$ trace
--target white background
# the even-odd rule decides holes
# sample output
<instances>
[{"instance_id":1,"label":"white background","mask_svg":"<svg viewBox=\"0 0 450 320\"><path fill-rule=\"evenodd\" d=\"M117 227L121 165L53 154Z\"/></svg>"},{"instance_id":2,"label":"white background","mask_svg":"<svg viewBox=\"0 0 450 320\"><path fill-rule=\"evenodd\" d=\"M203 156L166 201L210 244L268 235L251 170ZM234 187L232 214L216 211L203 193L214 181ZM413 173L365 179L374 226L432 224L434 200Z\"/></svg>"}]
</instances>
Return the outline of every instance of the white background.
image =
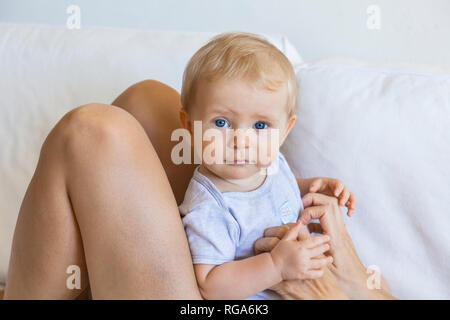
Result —
<instances>
[{"instance_id":1,"label":"white background","mask_svg":"<svg viewBox=\"0 0 450 320\"><path fill-rule=\"evenodd\" d=\"M330 57L340 57L371 61L395 63L402 62L407 63L450 66L450 0L278 0L129 0L0 0L0 22L31 23L65 25L68 15L65 11L70 4L77 4L81 10L81 26L101 26L151 29L218 32L236 30L287 35L306 61ZM381 13L381 30L371 30L366 27L368 15L366 11L369 5L378 5Z\"/></svg>"}]
</instances>

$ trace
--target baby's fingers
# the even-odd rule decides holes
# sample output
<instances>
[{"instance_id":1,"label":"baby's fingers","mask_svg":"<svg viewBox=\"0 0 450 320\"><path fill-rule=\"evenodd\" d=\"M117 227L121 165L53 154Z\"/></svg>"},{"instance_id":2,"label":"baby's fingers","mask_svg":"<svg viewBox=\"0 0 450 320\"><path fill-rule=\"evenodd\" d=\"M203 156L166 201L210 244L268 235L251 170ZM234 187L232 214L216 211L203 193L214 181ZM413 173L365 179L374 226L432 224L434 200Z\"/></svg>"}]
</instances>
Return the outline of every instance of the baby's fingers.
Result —
<instances>
[{"instance_id":1,"label":"baby's fingers","mask_svg":"<svg viewBox=\"0 0 450 320\"><path fill-rule=\"evenodd\" d=\"M343 183L340 180L336 179L331 179L329 184L330 188L332 191L335 197L337 197L342 194L343 191L345 187Z\"/></svg>"},{"instance_id":2,"label":"baby's fingers","mask_svg":"<svg viewBox=\"0 0 450 320\"><path fill-rule=\"evenodd\" d=\"M309 256L311 257L315 257L320 255L324 253L330 249L330 245L325 243L326 244L322 244L313 248L309 249Z\"/></svg>"},{"instance_id":3,"label":"baby's fingers","mask_svg":"<svg viewBox=\"0 0 450 320\"><path fill-rule=\"evenodd\" d=\"M269 252L277 245L280 240L279 238L275 237L265 237L257 240L254 244L254 250L256 254L259 254L265 252Z\"/></svg>"},{"instance_id":4,"label":"baby's fingers","mask_svg":"<svg viewBox=\"0 0 450 320\"><path fill-rule=\"evenodd\" d=\"M348 209L348 210L347 214L350 218L355 208L356 204L356 199L354 195L350 191L350 195L348 201L346 202L346 206Z\"/></svg>"},{"instance_id":5,"label":"baby's fingers","mask_svg":"<svg viewBox=\"0 0 450 320\"><path fill-rule=\"evenodd\" d=\"M320 178L316 179L312 182L310 187L309 192L313 193L318 191L322 190L322 189L324 185L324 180Z\"/></svg>"},{"instance_id":6,"label":"baby's fingers","mask_svg":"<svg viewBox=\"0 0 450 320\"><path fill-rule=\"evenodd\" d=\"M340 206L345 206L347 202L348 202L350 197L350 193L347 188L344 188L340 195L339 194L338 201Z\"/></svg>"},{"instance_id":7,"label":"baby's fingers","mask_svg":"<svg viewBox=\"0 0 450 320\"><path fill-rule=\"evenodd\" d=\"M308 248L308 249L316 247L322 244L326 243L330 241L330 237L328 235L325 235L321 236L312 237L309 239L304 241L304 247Z\"/></svg>"},{"instance_id":8,"label":"baby's fingers","mask_svg":"<svg viewBox=\"0 0 450 320\"><path fill-rule=\"evenodd\" d=\"M327 256L329 257L311 259L310 262L310 269L320 269L324 267L333 262L333 258L331 256Z\"/></svg>"}]
</instances>

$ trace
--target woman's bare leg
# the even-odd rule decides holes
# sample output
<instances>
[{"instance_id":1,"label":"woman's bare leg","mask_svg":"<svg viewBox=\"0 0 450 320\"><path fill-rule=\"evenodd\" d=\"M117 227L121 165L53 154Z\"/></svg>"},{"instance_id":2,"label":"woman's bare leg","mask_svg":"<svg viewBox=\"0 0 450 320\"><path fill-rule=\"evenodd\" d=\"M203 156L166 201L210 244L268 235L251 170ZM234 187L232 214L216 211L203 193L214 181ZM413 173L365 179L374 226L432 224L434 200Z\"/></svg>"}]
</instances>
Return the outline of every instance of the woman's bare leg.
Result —
<instances>
[{"instance_id":1,"label":"woman's bare leg","mask_svg":"<svg viewBox=\"0 0 450 320\"><path fill-rule=\"evenodd\" d=\"M67 267L74 264L80 266L82 273L82 288L87 287L86 272L87 267L93 298L132 298L181 299L200 298L196 284L187 243L172 191L160 161L145 131L136 119L127 112L117 107L95 104L78 108L67 114L50 133L42 148L39 163L22 204L14 237L5 298L72 298L80 293L66 289Z\"/></svg>"},{"instance_id":2,"label":"woman's bare leg","mask_svg":"<svg viewBox=\"0 0 450 320\"><path fill-rule=\"evenodd\" d=\"M171 135L174 130L180 128L179 112L181 108L180 94L174 89L158 81L152 80L145 80L131 86L120 95L112 104L124 109L133 115L140 123L149 137L161 161L178 204L183 201L185 192L195 169L195 165L175 165L171 159L171 150L179 141L171 142Z\"/></svg>"},{"instance_id":3,"label":"woman's bare leg","mask_svg":"<svg viewBox=\"0 0 450 320\"><path fill-rule=\"evenodd\" d=\"M74 298L87 288L87 275L82 244L78 225L72 211L70 200L66 188L66 177L64 139L62 132L67 123L67 116L51 132L42 146L38 164L27 190L21 206L14 234L11 257L9 265L5 299L50 298ZM67 290L66 283L68 276L66 269L71 265L78 265L81 270L81 290Z\"/></svg>"}]
</instances>

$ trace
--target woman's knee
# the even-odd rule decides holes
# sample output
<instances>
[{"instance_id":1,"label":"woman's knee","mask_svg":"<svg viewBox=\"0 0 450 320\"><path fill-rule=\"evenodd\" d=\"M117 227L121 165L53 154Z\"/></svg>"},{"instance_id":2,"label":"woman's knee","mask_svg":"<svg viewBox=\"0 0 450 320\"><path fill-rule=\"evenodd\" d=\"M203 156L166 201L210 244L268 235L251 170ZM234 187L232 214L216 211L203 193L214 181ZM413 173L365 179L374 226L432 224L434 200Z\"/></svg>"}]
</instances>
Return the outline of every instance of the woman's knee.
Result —
<instances>
[{"instance_id":1,"label":"woman's knee","mask_svg":"<svg viewBox=\"0 0 450 320\"><path fill-rule=\"evenodd\" d=\"M114 100L112 104L128 111L142 123L143 123L149 114L154 114L162 111L166 113L175 112L176 115L181 107L180 94L173 88L161 82L154 80L144 80L133 85L128 88Z\"/></svg>"},{"instance_id":2,"label":"woman's knee","mask_svg":"<svg viewBox=\"0 0 450 320\"><path fill-rule=\"evenodd\" d=\"M127 140L134 139L145 139L150 143L142 127L136 119L130 114L124 110L114 106L97 103L91 103L76 108L67 113L63 117L52 130L44 144L43 150L51 145L53 147L57 145L61 147L61 151L71 156L75 156L81 152L91 149L99 150L103 147L116 147L127 144Z\"/></svg>"},{"instance_id":3,"label":"woman's knee","mask_svg":"<svg viewBox=\"0 0 450 320\"><path fill-rule=\"evenodd\" d=\"M122 102L131 98L139 100L143 98L150 98L151 101L159 101L163 103L172 102L179 102L180 96L177 90L157 80L147 79L134 84L127 88L112 104L121 107ZM167 101L172 100L174 101Z\"/></svg>"}]
</instances>

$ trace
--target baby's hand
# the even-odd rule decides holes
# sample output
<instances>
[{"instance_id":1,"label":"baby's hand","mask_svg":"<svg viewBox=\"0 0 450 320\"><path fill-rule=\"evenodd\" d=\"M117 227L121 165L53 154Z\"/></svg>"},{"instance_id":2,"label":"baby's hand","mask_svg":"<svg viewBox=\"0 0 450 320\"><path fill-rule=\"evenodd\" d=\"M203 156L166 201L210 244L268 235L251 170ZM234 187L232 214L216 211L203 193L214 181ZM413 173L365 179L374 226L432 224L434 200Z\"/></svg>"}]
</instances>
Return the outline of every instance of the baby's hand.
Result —
<instances>
[{"instance_id":1,"label":"baby's hand","mask_svg":"<svg viewBox=\"0 0 450 320\"><path fill-rule=\"evenodd\" d=\"M300 280L320 278L323 274L325 267L334 260L331 256L327 257L321 256L322 254L330 249L329 243L330 237L326 235L322 236L312 237L306 240L297 240L298 235L303 227L307 233L306 226L299 221L295 226L290 229L278 243L270 253L275 266L280 273L283 280Z\"/></svg>"},{"instance_id":2,"label":"baby's hand","mask_svg":"<svg viewBox=\"0 0 450 320\"><path fill-rule=\"evenodd\" d=\"M354 211L356 203L356 199L354 195L350 192L340 180L331 178L320 177L313 180L310 185L309 192L313 193L317 192L325 194L336 197L340 206L346 206L348 209L347 216L351 217L353 211Z\"/></svg>"}]
</instances>

